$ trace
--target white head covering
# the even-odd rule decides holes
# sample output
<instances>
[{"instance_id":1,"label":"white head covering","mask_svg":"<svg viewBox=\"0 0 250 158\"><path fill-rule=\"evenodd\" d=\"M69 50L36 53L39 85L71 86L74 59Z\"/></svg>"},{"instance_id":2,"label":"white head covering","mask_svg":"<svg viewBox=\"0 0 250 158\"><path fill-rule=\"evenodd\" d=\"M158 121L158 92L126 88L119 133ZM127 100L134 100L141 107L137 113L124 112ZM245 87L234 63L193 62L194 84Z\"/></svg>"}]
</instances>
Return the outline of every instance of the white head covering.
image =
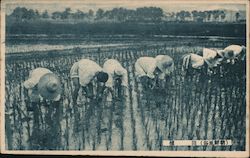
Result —
<instances>
[{"instance_id":1,"label":"white head covering","mask_svg":"<svg viewBox=\"0 0 250 158\"><path fill-rule=\"evenodd\" d=\"M230 62L234 63L235 61L234 59L238 58L241 54L243 57L244 59L244 54L241 53L245 52L243 51L245 48L245 46L235 45L231 45L227 47L223 50L221 50L217 51L220 56L227 60L228 64Z\"/></svg>"},{"instance_id":2,"label":"white head covering","mask_svg":"<svg viewBox=\"0 0 250 158\"><path fill-rule=\"evenodd\" d=\"M128 83L127 70L124 68L123 67L119 61L114 59L109 59L104 62L103 67L104 72L108 73L109 77L107 83L106 81L106 86L112 88L113 88L113 84L114 84L113 82L117 74L120 78L121 76L122 81L122 85L126 87L127 87Z\"/></svg>"},{"instance_id":3,"label":"white head covering","mask_svg":"<svg viewBox=\"0 0 250 158\"><path fill-rule=\"evenodd\" d=\"M156 61L156 65L163 73L170 74L172 71L173 73L174 67L174 62L172 58L170 56L166 55L159 55L155 57Z\"/></svg>"},{"instance_id":4,"label":"white head covering","mask_svg":"<svg viewBox=\"0 0 250 158\"><path fill-rule=\"evenodd\" d=\"M211 49L205 48L203 48L203 57L204 61L208 64L209 67L215 67L219 65L222 60L222 58L216 58L217 54L218 55L217 51Z\"/></svg>"},{"instance_id":5,"label":"white head covering","mask_svg":"<svg viewBox=\"0 0 250 158\"><path fill-rule=\"evenodd\" d=\"M201 68L204 64L204 60L202 56L195 54L191 53L190 56L192 68L197 69Z\"/></svg>"},{"instance_id":6,"label":"white head covering","mask_svg":"<svg viewBox=\"0 0 250 158\"><path fill-rule=\"evenodd\" d=\"M136 60L134 67L135 65L135 72L137 77L147 76L148 77L152 79L155 78L154 72L156 67L156 59L152 57L141 57L137 59L137 62Z\"/></svg>"},{"instance_id":7,"label":"white head covering","mask_svg":"<svg viewBox=\"0 0 250 158\"><path fill-rule=\"evenodd\" d=\"M233 51L235 57L236 56L240 55L241 51L242 53L243 47L242 46L236 45L231 45L227 47L223 50L228 51Z\"/></svg>"},{"instance_id":8,"label":"white head covering","mask_svg":"<svg viewBox=\"0 0 250 158\"><path fill-rule=\"evenodd\" d=\"M233 51L233 57L229 59L242 58L239 60L244 60L246 53L246 48L243 44L242 46L238 45L231 45L227 47L223 50L226 52L229 51Z\"/></svg>"},{"instance_id":9,"label":"white head covering","mask_svg":"<svg viewBox=\"0 0 250 158\"><path fill-rule=\"evenodd\" d=\"M81 86L85 86L91 82L98 72L102 72L103 70L96 62L89 59L80 59L82 60L78 61L79 69L78 68L79 77L79 81Z\"/></svg>"}]
</instances>

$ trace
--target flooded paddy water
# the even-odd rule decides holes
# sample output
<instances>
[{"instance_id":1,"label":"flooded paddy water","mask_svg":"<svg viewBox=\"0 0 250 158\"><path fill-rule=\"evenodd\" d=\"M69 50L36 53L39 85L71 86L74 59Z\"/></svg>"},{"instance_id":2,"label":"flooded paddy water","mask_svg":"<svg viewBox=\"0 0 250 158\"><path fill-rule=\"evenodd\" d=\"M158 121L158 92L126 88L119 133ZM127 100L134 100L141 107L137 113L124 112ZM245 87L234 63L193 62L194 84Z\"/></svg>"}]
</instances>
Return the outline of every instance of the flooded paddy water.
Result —
<instances>
[{"instance_id":1,"label":"flooded paddy water","mask_svg":"<svg viewBox=\"0 0 250 158\"><path fill-rule=\"evenodd\" d=\"M6 145L7 149L21 150L28 149L46 150L50 149L65 150L175 150L245 150L246 88L246 77L244 69L234 69L226 76L203 76L199 74L183 77L181 73L181 65L180 60L181 56L187 53L195 53L201 51L204 47L222 49L231 44L245 44L245 39L216 37L203 37L161 36L141 37L129 35L125 36L103 36L75 38L71 36L46 37L41 35L35 37L24 36L7 38L6 49L5 115ZM114 58L121 62L128 72L129 85L126 91L126 95L120 100L87 100L81 93L76 106L72 102L72 87L69 72L72 64L82 58L88 58L94 60L102 66L105 58ZM37 67L45 67L59 75L63 86L62 99L57 114L51 120L54 124L52 129L47 128L46 119L49 110L47 106L41 105L39 114L44 122L38 125L41 132L34 136L30 136L34 128L33 118L34 113L27 111L25 104L23 83L27 78L30 70ZM134 63L140 56L155 56L159 54L165 54L171 56L175 63L175 70L171 79L166 87L157 89L151 92L143 92L135 76ZM213 139L229 139L233 140L233 145L224 147L219 146L191 147L166 147L162 145L162 140L210 140ZM42 55L48 52L56 51L59 55ZM22 58L17 57L23 52ZM36 140L36 145L30 142ZM49 130L61 132L54 133ZM40 140L39 137L47 139Z\"/></svg>"}]
</instances>

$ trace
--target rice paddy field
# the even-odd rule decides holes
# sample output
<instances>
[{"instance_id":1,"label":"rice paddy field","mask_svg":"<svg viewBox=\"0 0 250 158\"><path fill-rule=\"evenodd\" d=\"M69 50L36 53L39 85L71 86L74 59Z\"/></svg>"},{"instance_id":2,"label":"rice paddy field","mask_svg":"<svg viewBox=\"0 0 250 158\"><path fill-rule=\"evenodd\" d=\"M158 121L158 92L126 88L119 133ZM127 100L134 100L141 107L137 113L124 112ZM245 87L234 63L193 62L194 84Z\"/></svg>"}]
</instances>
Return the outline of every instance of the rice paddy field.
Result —
<instances>
[{"instance_id":1,"label":"rice paddy field","mask_svg":"<svg viewBox=\"0 0 250 158\"><path fill-rule=\"evenodd\" d=\"M211 75L201 74L197 72L183 77L181 70L181 56L187 53L200 53L204 47L222 49L231 44L240 44L245 45L245 39L234 38L230 39L205 37L201 38L173 37L156 37L149 39L125 38L117 37L112 40L108 39L102 40L93 40L92 46L88 47L88 43L77 43L73 41L70 46L66 45L68 39L59 44L36 43L32 43L32 39L19 45L15 43L7 43L6 48L5 83L5 137L6 149L13 150L49 150L53 149L60 150L159 150L171 151L184 150L201 151L206 150L231 151L235 150L240 151L245 150L246 124L246 84L245 63L239 63L223 68L221 72ZM77 105L72 104L72 86L69 74L71 65L82 58L88 58L94 60L102 66L105 58L114 58L121 62L128 72L128 79L129 83L125 96L118 100L108 100L104 97L100 100L87 100L80 91ZM59 104L55 105L49 102L40 104L37 109L32 112L27 111L26 106L29 103L25 100L23 83L27 78L31 70L38 67L44 67L49 69L59 76L63 87L62 98ZM165 54L171 56L175 62L175 70L170 80L165 86L159 87L151 91L143 91L135 76L134 63L140 56L155 56L159 54ZM232 140L233 145L229 146L163 146L162 140L218 140L225 139Z\"/></svg>"}]
</instances>

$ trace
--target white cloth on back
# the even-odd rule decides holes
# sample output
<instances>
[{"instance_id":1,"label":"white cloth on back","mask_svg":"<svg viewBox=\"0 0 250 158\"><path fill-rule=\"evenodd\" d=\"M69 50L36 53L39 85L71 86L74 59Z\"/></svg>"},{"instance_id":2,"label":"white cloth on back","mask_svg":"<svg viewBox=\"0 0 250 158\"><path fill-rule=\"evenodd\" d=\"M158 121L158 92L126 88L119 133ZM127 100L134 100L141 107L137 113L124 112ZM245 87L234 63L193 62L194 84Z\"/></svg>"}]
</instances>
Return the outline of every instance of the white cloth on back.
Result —
<instances>
[{"instance_id":1,"label":"white cloth on back","mask_svg":"<svg viewBox=\"0 0 250 158\"><path fill-rule=\"evenodd\" d=\"M233 51L234 53L234 57L238 56L239 54L240 56L241 51L242 53L243 47L242 46L236 45L231 45L225 48L224 49L224 50Z\"/></svg>"},{"instance_id":2,"label":"white cloth on back","mask_svg":"<svg viewBox=\"0 0 250 158\"><path fill-rule=\"evenodd\" d=\"M24 86L26 89L30 89L37 85L39 81L42 76L48 73L52 73L49 69L38 67L40 68L37 68L31 71L29 75L29 79L24 82Z\"/></svg>"},{"instance_id":3,"label":"white cloth on back","mask_svg":"<svg viewBox=\"0 0 250 158\"><path fill-rule=\"evenodd\" d=\"M79 70L78 72L79 68L78 62L75 62L71 68L70 73L70 77L73 78L79 78Z\"/></svg>"},{"instance_id":4,"label":"white cloth on back","mask_svg":"<svg viewBox=\"0 0 250 158\"><path fill-rule=\"evenodd\" d=\"M183 71L189 68L189 63L192 67L192 68L196 69L200 69L204 64L204 60L202 56L192 53L189 54L184 56L182 65L182 69Z\"/></svg>"},{"instance_id":5,"label":"white cloth on back","mask_svg":"<svg viewBox=\"0 0 250 158\"><path fill-rule=\"evenodd\" d=\"M128 81L127 70L124 68L122 66L117 60L113 59L110 59L106 61L103 66L103 71L107 73L108 73L109 77L106 83L106 86L112 88L113 88L114 84L114 80L113 80L116 74L117 75L118 75L122 77L122 84L121 82L122 86L123 86L127 87L128 85Z\"/></svg>"},{"instance_id":6,"label":"white cloth on back","mask_svg":"<svg viewBox=\"0 0 250 158\"><path fill-rule=\"evenodd\" d=\"M157 66L161 71L163 73L159 74L159 78L162 79L166 78L165 77L165 76L169 76L174 70L174 62L172 58L170 56L166 55L158 55L154 58L156 59L156 64Z\"/></svg>"},{"instance_id":7,"label":"white cloth on back","mask_svg":"<svg viewBox=\"0 0 250 158\"><path fill-rule=\"evenodd\" d=\"M53 73L53 72L46 68L42 68L41 67L37 68L31 71L29 75L29 79L24 82L24 86L27 90L28 88L28 94L30 98L31 102L37 102L42 99L43 99L36 88L34 88L38 83L41 77L48 73ZM57 101L60 100L61 95L59 95L54 99L53 100L53 101Z\"/></svg>"},{"instance_id":8,"label":"white cloth on back","mask_svg":"<svg viewBox=\"0 0 250 158\"><path fill-rule=\"evenodd\" d=\"M204 61L208 64L209 67L214 67L218 66L218 65L222 59L216 59L217 54L218 55L216 51L211 49L205 48L203 48L203 57Z\"/></svg>"},{"instance_id":9,"label":"white cloth on back","mask_svg":"<svg viewBox=\"0 0 250 158\"><path fill-rule=\"evenodd\" d=\"M83 59L77 62L79 64L74 64L71 69L72 71L71 78L73 77L77 77L76 73L74 73L78 70L79 81L81 86L85 86L90 83L95 76L97 72L103 71L102 70L102 68L95 62L91 60L87 59Z\"/></svg>"},{"instance_id":10,"label":"white cloth on back","mask_svg":"<svg viewBox=\"0 0 250 158\"><path fill-rule=\"evenodd\" d=\"M190 55L191 59L191 64L193 68L198 69L202 66L204 65L204 60L202 56L195 54L191 53Z\"/></svg>"},{"instance_id":11,"label":"white cloth on back","mask_svg":"<svg viewBox=\"0 0 250 158\"><path fill-rule=\"evenodd\" d=\"M138 59L137 60L135 64L135 69L136 73L135 71L137 77L147 76L152 79L155 77L154 73L156 66L156 59L152 57L141 57Z\"/></svg>"}]
</instances>

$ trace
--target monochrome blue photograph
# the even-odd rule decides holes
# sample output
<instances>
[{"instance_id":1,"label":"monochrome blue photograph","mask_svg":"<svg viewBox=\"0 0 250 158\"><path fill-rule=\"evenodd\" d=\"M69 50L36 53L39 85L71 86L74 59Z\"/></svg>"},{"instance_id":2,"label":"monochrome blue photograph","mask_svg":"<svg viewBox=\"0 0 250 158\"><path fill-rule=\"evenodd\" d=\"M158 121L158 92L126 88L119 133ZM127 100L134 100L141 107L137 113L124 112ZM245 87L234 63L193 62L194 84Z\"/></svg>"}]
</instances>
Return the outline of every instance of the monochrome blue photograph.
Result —
<instances>
[{"instance_id":1,"label":"monochrome blue photograph","mask_svg":"<svg viewBox=\"0 0 250 158\"><path fill-rule=\"evenodd\" d=\"M5 64L2 70L5 74L4 88L4 99L1 103L4 107L4 144L7 151L46 150L67 151L198 151L247 151L248 116L247 105L247 14L248 8L247 1L234 2L220 1L203 2L193 1L178 1L174 2L158 0L154 1L124 0L119 1L109 0L105 1L97 0L90 1L17 1L11 2L7 1L3 3L5 22Z\"/></svg>"}]
</instances>

